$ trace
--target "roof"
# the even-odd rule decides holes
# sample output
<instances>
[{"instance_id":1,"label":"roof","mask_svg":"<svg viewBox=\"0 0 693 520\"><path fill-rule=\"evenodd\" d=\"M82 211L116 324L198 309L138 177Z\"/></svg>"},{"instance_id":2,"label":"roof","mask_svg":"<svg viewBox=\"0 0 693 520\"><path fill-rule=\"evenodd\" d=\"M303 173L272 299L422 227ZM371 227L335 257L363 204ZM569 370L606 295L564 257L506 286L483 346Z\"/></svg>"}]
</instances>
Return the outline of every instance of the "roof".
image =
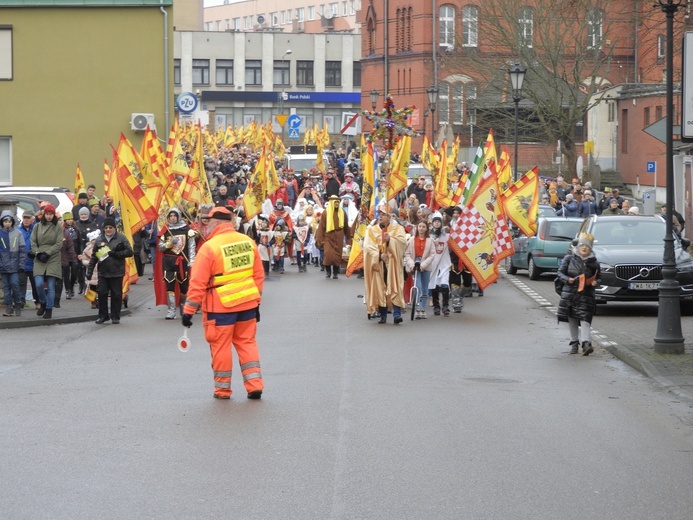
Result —
<instances>
[{"instance_id":1,"label":"roof","mask_svg":"<svg viewBox=\"0 0 693 520\"><path fill-rule=\"evenodd\" d=\"M173 0L3 0L0 7L96 7L150 7L161 6L165 7L173 5Z\"/></svg>"}]
</instances>

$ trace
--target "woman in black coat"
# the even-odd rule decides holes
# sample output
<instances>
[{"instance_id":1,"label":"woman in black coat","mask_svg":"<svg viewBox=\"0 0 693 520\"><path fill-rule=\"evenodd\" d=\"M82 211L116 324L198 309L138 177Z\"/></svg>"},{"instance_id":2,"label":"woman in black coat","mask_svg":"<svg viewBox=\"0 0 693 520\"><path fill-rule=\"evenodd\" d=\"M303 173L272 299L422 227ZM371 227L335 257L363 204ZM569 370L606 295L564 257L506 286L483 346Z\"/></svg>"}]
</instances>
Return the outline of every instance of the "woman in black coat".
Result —
<instances>
[{"instance_id":1,"label":"woman in black coat","mask_svg":"<svg viewBox=\"0 0 693 520\"><path fill-rule=\"evenodd\" d=\"M591 322L596 309L595 286L599 285L600 270L598 262L592 251L593 238L591 234L582 233L578 238L577 243L564 258L556 276L564 283L557 312L558 322L568 322L570 333L570 354L577 354L581 342L584 357L595 351L591 343Z\"/></svg>"}]
</instances>

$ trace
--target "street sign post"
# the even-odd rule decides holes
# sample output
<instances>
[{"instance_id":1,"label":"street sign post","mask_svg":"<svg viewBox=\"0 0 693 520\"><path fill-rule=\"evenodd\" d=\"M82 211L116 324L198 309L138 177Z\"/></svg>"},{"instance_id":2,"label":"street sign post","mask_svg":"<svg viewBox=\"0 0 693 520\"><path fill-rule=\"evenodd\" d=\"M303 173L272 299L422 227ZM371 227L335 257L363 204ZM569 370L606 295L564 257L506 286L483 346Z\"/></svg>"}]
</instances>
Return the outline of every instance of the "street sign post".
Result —
<instances>
[{"instance_id":1,"label":"street sign post","mask_svg":"<svg viewBox=\"0 0 693 520\"><path fill-rule=\"evenodd\" d=\"M288 122L289 130L288 135L289 139L293 139L295 140L299 139L300 129L302 122L300 116L296 114L293 114L288 117Z\"/></svg>"},{"instance_id":2,"label":"street sign post","mask_svg":"<svg viewBox=\"0 0 693 520\"><path fill-rule=\"evenodd\" d=\"M654 187L656 190L657 184L657 162L655 161L648 161L646 164L646 169L647 173L650 173L654 174Z\"/></svg>"}]
</instances>

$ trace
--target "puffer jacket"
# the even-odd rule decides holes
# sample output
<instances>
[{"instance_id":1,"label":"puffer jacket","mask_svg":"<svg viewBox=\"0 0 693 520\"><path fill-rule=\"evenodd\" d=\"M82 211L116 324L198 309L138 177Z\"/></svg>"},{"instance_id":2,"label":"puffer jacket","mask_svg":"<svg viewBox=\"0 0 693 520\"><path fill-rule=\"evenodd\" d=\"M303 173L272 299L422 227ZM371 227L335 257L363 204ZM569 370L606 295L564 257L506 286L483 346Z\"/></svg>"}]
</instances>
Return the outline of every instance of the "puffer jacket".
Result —
<instances>
[{"instance_id":1,"label":"puffer jacket","mask_svg":"<svg viewBox=\"0 0 693 520\"><path fill-rule=\"evenodd\" d=\"M577 283L569 284L568 279L584 274L586 278L590 278L596 274L596 282L600 283L599 276L600 272L599 263L592 252L585 260L572 250L564 258L556 276L565 282L561 293L561 297L557 311L558 322L567 322L569 317L590 323L596 310L595 287L586 283L583 291L579 292Z\"/></svg>"},{"instance_id":2,"label":"puffer jacket","mask_svg":"<svg viewBox=\"0 0 693 520\"><path fill-rule=\"evenodd\" d=\"M3 226L0 226L0 273L17 273L21 270L25 270L26 260L26 245L22 234L16 227L16 219L10 210L4 210L0 216L0 220L8 217L12 219L12 226L9 230L5 230Z\"/></svg>"},{"instance_id":3,"label":"puffer jacket","mask_svg":"<svg viewBox=\"0 0 693 520\"><path fill-rule=\"evenodd\" d=\"M98 263L99 277L108 278L113 278L124 277L126 270L125 259L133 256L133 249L128 239L120 233L116 232L109 241L105 235L101 235L96 241L93 251L97 251L106 244L111 251L106 259L100 262L98 260L95 253L87 266L87 277L90 278L94 268Z\"/></svg>"}]
</instances>

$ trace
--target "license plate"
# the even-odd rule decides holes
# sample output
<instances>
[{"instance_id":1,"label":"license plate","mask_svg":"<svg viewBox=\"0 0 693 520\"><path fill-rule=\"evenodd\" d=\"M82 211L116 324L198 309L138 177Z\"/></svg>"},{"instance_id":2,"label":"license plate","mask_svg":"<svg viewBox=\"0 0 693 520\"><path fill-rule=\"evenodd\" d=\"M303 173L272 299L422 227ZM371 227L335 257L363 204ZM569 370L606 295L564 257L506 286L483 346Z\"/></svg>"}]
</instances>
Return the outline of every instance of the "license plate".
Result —
<instances>
[{"instance_id":1,"label":"license plate","mask_svg":"<svg viewBox=\"0 0 693 520\"><path fill-rule=\"evenodd\" d=\"M629 285L629 289L634 290L656 290L659 286L659 282L630 282Z\"/></svg>"}]
</instances>

